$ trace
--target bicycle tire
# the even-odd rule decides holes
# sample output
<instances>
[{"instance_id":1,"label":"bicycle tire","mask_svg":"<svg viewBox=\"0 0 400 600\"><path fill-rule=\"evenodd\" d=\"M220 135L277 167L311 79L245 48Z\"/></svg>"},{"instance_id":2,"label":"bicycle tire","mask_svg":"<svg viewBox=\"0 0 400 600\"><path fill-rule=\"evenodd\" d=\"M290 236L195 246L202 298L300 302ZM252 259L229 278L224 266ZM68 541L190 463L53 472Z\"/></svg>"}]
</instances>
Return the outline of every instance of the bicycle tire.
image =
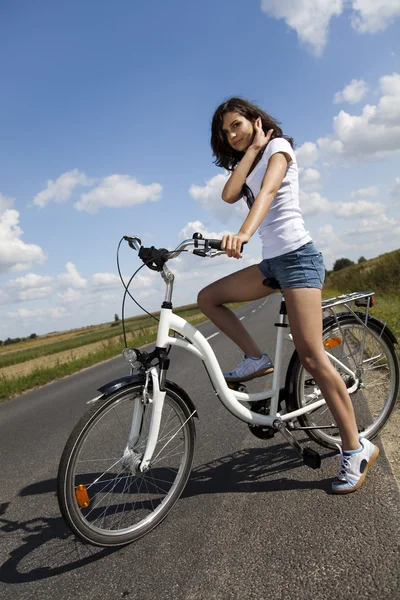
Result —
<instances>
[{"instance_id":1,"label":"bicycle tire","mask_svg":"<svg viewBox=\"0 0 400 600\"><path fill-rule=\"evenodd\" d=\"M129 434L132 418L133 403L142 399L143 383L136 383L96 402L81 419L72 432L66 444L60 461L57 483L57 494L61 513L70 530L84 542L103 547L126 545L149 533L165 518L180 497L190 475L193 461L195 441L195 427L191 408L182 396L167 383L162 419L171 419L161 423L159 438L149 470L144 473L132 472L130 466L123 465L122 456ZM151 416L148 405L142 419L140 438L135 447L143 452L145 447L147 426ZM90 500L89 506L80 506L77 497L77 489L80 484L84 485ZM160 445L169 445L167 452L171 455L167 467L159 459ZM183 445L182 458L173 457L173 449ZM136 517L142 508L143 518L135 522ZM112 453L108 458L99 458L108 451ZM161 490L166 493L163 499L156 497L162 495ZM120 499L124 501L123 506L118 503ZM170 435L170 443L165 439Z\"/></svg>"},{"instance_id":2,"label":"bicycle tire","mask_svg":"<svg viewBox=\"0 0 400 600\"><path fill-rule=\"evenodd\" d=\"M369 439L375 438L388 421L396 405L399 389L399 362L393 342L393 336L388 333L384 324L374 317L368 320L367 336L364 349L363 362L365 366L360 374L359 384L357 388L350 396L352 400L360 435ZM359 348L361 357L361 341L355 334L357 330L361 337L363 326L352 314L337 315L341 331L335 321L329 320L323 330L323 339L336 338L342 339L340 346L342 355L341 360L351 368L355 364L354 353L346 354L351 346ZM291 371L288 375L289 399L292 411L306 406L308 397L310 403L317 398L319 389L316 383L301 364L299 357L296 352L291 363ZM328 407L325 405L311 413L299 416L298 420L300 427L313 427L327 425L335 422ZM341 439L337 430L326 429L304 429L305 433L314 441L327 448L336 448L336 444L341 444ZM369 397L368 391L377 386L379 382L373 383L374 371L380 375L380 388ZM344 371L337 367L348 388L354 383ZM377 347L381 347L382 352L375 355ZM307 393L307 381L310 385ZM386 369L390 375L385 376ZM372 357L367 355L373 351ZM329 351L336 354L331 348Z\"/></svg>"}]
</instances>

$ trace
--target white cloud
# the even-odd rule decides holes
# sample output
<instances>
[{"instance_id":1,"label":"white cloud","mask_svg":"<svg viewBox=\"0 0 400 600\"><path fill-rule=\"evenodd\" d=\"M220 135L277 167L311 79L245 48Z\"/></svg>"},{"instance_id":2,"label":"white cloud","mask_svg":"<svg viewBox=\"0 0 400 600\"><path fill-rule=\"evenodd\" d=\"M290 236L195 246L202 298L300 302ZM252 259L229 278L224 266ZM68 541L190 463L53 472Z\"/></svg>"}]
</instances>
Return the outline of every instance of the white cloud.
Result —
<instances>
[{"instance_id":1,"label":"white cloud","mask_svg":"<svg viewBox=\"0 0 400 600\"><path fill-rule=\"evenodd\" d=\"M347 248L348 244L344 243L342 239L338 235L334 227L330 224L327 224L320 227L317 234L318 246L321 247L321 250L324 256L324 260L327 260L329 258L332 260L335 250L339 250L339 252L343 252Z\"/></svg>"},{"instance_id":2,"label":"white cloud","mask_svg":"<svg viewBox=\"0 0 400 600\"><path fill-rule=\"evenodd\" d=\"M75 168L73 171L66 172L54 181L52 180L48 180L46 189L43 190L34 197L33 203L38 206L43 207L50 202L53 201L57 203L62 203L67 201L70 197L74 189L78 186L86 186L91 185L92 182L88 179L86 175Z\"/></svg>"},{"instance_id":3,"label":"white cloud","mask_svg":"<svg viewBox=\"0 0 400 600\"><path fill-rule=\"evenodd\" d=\"M66 287L70 287L74 289L85 288L87 284L87 282L78 272L75 265L71 262L66 263L66 272L57 276L61 284L65 285Z\"/></svg>"},{"instance_id":4,"label":"white cloud","mask_svg":"<svg viewBox=\"0 0 400 600\"><path fill-rule=\"evenodd\" d=\"M353 28L359 33L374 33L386 29L400 13L400 0L261 0L261 9L269 16L279 20L283 19L289 27L295 30L300 41L308 46L315 55L320 56L327 42L330 19L341 15L346 8Z\"/></svg>"},{"instance_id":5,"label":"white cloud","mask_svg":"<svg viewBox=\"0 0 400 600\"><path fill-rule=\"evenodd\" d=\"M399 177L395 179L395 184L391 191L391 195L396 199L400 200L400 177Z\"/></svg>"},{"instance_id":6,"label":"white cloud","mask_svg":"<svg viewBox=\"0 0 400 600\"><path fill-rule=\"evenodd\" d=\"M295 151L297 161L299 166L303 167L307 167L313 164L317 160L319 156L319 152L318 148L316 144L312 142L306 142Z\"/></svg>"},{"instance_id":7,"label":"white cloud","mask_svg":"<svg viewBox=\"0 0 400 600\"><path fill-rule=\"evenodd\" d=\"M12 208L14 202L14 198L8 197L0 193L0 214L4 212L7 208L8 209Z\"/></svg>"},{"instance_id":8,"label":"white cloud","mask_svg":"<svg viewBox=\"0 0 400 600\"><path fill-rule=\"evenodd\" d=\"M363 188L356 191L351 192L350 197L353 198L357 198L373 197L378 195L379 191L379 187L377 186L371 186L367 188Z\"/></svg>"},{"instance_id":9,"label":"white cloud","mask_svg":"<svg viewBox=\"0 0 400 600\"><path fill-rule=\"evenodd\" d=\"M343 236L354 238L355 237L366 236L369 242L371 241L373 235L383 240L387 236L393 237L398 240L400 235L400 219L390 219L384 214L376 216L372 219L370 214L368 213L368 218L361 219L357 221L357 226L349 228L343 232Z\"/></svg>"},{"instance_id":10,"label":"white cloud","mask_svg":"<svg viewBox=\"0 0 400 600\"><path fill-rule=\"evenodd\" d=\"M138 293L137 297L140 299L148 298L156 293L156 290L154 289L148 289L146 290L142 290Z\"/></svg>"},{"instance_id":11,"label":"white cloud","mask_svg":"<svg viewBox=\"0 0 400 600\"><path fill-rule=\"evenodd\" d=\"M369 202L365 200L359 200L355 202L337 202L331 203L331 209L333 214L338 218L343 218L345 219L357 217L361 217L367 214L372 217L383 215L385 212L385 205L378 202Z\"/></svg>"},{"instance_id":12,"label":"white cloud","mask_svg":"<svg viewBox=\"0 0 400 600\"><path fill-rule=\"evenodd\" d=\"M295 0L262 0L261 5L262 10L270 16L278 19L282 19L286 22L288 26L295 30L301 42L306 44L311 47L312 51L317 55L321 54L326 43L327 39L329 23L333 16L339 16L343 10L343 0Z\"/></svg>"},{"instance_id":13,"label":"white cloud","mask_svg":"<svg viewBox=\"0 0 400 600\"><path fill-rule=\"evenodd\" d=\"M50 286L41 287L35 288L28 290L20 291L18 295L19 296L18 300L22 302L27 301L46 298L53 294L53 288Z\"/></svg>"},{"instance_id":14,"label":"white cloud","mask_svg":"<svg viewBox=\"0 0 400 600\"><path fill-rule=\"evenodd\" d=\"M301 183L308 186L311 186L319 183L321 176L318 170L311 168L303 169L305 168L300 168L299 171L299 178Z\"/></svg>"},{"instance_id":15,"label":"white cloud","mask_svg":"<svg viewBox=\"0 0 400 600\"><path fill-rule=\"evenodd\" d=\"M105 288L116 287L122 285L121 281L119 276L113 273L95 273L92 277L92 285L97 288Z\"/></svg>"},{"instance_id":16,"label":"white cloud","mask_svg":"<svg viewBox=\"0 0 400 600\"><path fill-rule=\"evenodd\" d=\"M113 273L95 273L91 279L93 288L100 290L115 288L120 288L123 292L123 288L121 280L119 276ZM141 287L148 287L154 284L154 280L158 275L154 272L148 271L148 275L137 274L131 284L134 288ZM131 276L123 275L124 280L126 285L127 284Z\"/></svg>"},{"instance_id":17,"label":"white cloud","mask_svg":"<svg viewBox=\"0 0 400 600\"><path fill-rule=\"evenodd\" d=\"M8 304L50 297L53 292L53 278L49 276L42 276L30 273L25 276L7 282L4 287L4 291L0 295L0 304Z\"/></svg>"},{"instance_id":18,"label":"white cloud","mask_svg":"<svg viewBox=\"0 0 400 600\"><path fill-rule=\"evenodd\" d=\"M360 255L360 249L359 244L352 244L351 241L338 234L337 229L330 224L326 224L318 229L317 235L315 236L317 247L322 251L325 266L327 269L331 269L337 259L345 257L356 260ZM357 258L354 255L358 253Z\"/></svg>"},{"instance_id":19,"label":"white cloud","mask_svg":"<svg viewBox=\"0 0 400 600\"><path fill-rule=\"evenodd\" d=\"M380 78L380 86L382 95L379 102L374 118L375 122L385 124L400 125L400 73L393 73L390 75L386 75Z\"/></svg>"},{"instance_id":20,"label":"white cloud","mask_svg":"<svg viewBox=\"0 0 400 600\"><path fill-rule=\"evenodd\" d=\"M300 190L300 203L303 215L306 216L311 216L327 212L330 210L331 203L318 192L305 192L304 190Z\"/></svg>"},{"instance_id":21,"label":"white cloud","mask_svg":"<svg viewBox=\"0 0 400 600\"><path fill-rule=\"evenodd\" d=\"M37 288L47 285L53 281L53 278L50 276L43 276L32 273L7 282L5 288L9 289L26 290Z\"/></svg>"},{"instance_id":22,"label":"white cloud","mask_svg":"<svg viewBox=\"0 0 400 600\"><path fill-rule=\"evenodd\" d=\"M87 193L81 195L81 199L73 205L79 211L85 211L92 214L96 213L101 207L119 208L131 206L149 201L157 201L161 198L162 186L158 183L153 183L149 185L142 185L135 179L127 175L114 174L103 179L99 185Z\"/></svg>"},{"instance_id":23,"label":"white cloud","mask_svg":"<svg viewBox=\"0 0 400 600\"><path fill-rule=\"evenodd\" d=\"M68 313L64 307L56 307L54 308L40 308L32 310L21 308L16 311L7 313L8 317L12 319L25 320L31 320L33 319L40 320L44 318L51 318L55 319L60 318L66 315Z\"/></svg>"},{"instance_id":24,"label":"white cloud","mask_svg":"<svg viewBox=\"0 0 400 600\"><path fill-rule=\"evenodd\" d=\"M342 91L336 93L333 100L335 104L346 102L353 104L360 102L365 95L367 91L367 86L364 80L353 79Z\"/></svg>"},{"instance_id":25,"label":"white cloud","mask_svg":"<svg viewBox=\"0 0 400 600\"><path fill-rule=\"evenodd\" d=\"M63 303L67 303L78 302L81 298L82 295L80 291L72 288L68 288L65 292L57 293L57 295Z\"/></svg>"},{"instance_id":26,"label":"white cloud","mask_svg":"<svg viewBox=\"0 0 400 600\"><path fill-rule=\"evenodd\" d=\"M307 192L301 189L300 194L300 200L303 216L312 216L320 214L327 213L339 219L346 219L364 216L366 213L372 217L384 215L385 211L385 205L378 202L371 202L364 200L360 200L353 202L332 202L323 197L319 192Z\"/></svg>"},{"instance_id":27,"label":"white cloud","mask_svg":"<svg viewBox=\"0 0 400 600\"><path fill-rule=\"evenodd\" d=\"M144 287L148 287L154 284L154 279L158 277L158 276L159 275L154 272L149 271L149 275L139 275L135 277L134 282L136 282L136 286Z\"/></svg>"},{"instance_id":28,"label":"white cloud","mask_svg":"<svg viewBox=\"0 0 400 600\"><path fill-rule=\"evenodd\" d=\"M19 225L19 212L11 209L6 209L0 215L0 273L25 270L30 268L33 263L43 263L45 256L43 250L38 246L34 244L27 244L21 240L23 232Z\"/></svg>"},{"instance_id":29,"label":"white cloud","mask_svg":"<svg viewBox=\"0 0 400 600\"><path fill-rule=\"evenodd\" d=\"M248 212L247 206L243 198L233 204L229 204L223 201L221 196L223 188L229 176L228 174L219 174L205 182L205 186L192 185L189 190L190 195L199 205L202 209L208 211L216 217L220 222L225 223L229 221L232 217L245 218Z\"/></svg>"},{"instance_id":30,"label":"white cloud","mask_svg":"<svg viewBox=\"0 0 400 600\"><path fill-rule=\"evenodd\" d=\"M344 153L344 145L342 141L332 138L327 137L323 138L318 138L317 142L319 147L320 155L329 161L332 156L336 158Z\"/></svg>"},{"instance_id":31,"label":"white cloud","mask_svg":"<svg viewBox=\"0 0 400 600\"><path fill-rule=\"evenodd\" d=\"M354 12L351 17L352 26L360 33L375 33L384 30L393 22L396 17L400 16L400 0L352 0Z\"/></svg>"},{"instance_id":32,"label":"white cloud","mask_svg":"<svg viewBox=\"0 0 400 600\"><path fill-rule=\"evenodd\" d=\"M338 233L338 229L330 224L327 224L320 228L315 238L318 246L323 253L325 265L329 268L334 264L335 260L344 256L355 261L362 255L373 258L378 255L398 248L398 240L400 236L400 219L390 219L384 214L371 216L367 212L368 218L357 218L354 225Z\"/></svg>"},{"instance_id":33,"label":"white cloud","mask_svg":"<svg viewBox=\"0 0 400 600\"><path fill-rule=\"evenodd\" d=\"M379 85L382 94L377 105L365 105L360 115L352 115L342 110L333 120L333 135L317 139L318 148L322 157L329 162L340 159L348 166L350 161L371 160L381 159L390 154L400 151L400 74L394 73L380 78Z\"/></svg>"}]
</instances>

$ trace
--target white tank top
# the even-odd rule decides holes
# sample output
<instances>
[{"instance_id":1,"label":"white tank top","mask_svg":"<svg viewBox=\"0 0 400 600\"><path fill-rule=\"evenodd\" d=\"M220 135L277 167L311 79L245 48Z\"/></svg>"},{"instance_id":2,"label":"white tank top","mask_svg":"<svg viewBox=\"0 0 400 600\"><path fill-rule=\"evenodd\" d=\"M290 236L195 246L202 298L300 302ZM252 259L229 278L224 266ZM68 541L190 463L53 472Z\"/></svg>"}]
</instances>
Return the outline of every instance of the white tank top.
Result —
<instances>
[{"instance_id":1,"label":"white tank top","mask_svg":"<svg viewBox=\"0 0 400 600\"><path fill-rule=\"evenodd\" d=\"M259 233L262 243L262 253L263 259L272 258L296 250L311 240L309 233L305 228L299 202L298 168L295 154L289 142L283 138L274 138L267 146L260 161L246 179L246 183L256 199L260 189L270 157L277 152L283 152L292 158L288 164L285 176L268 212L259 227Z\"/></svg>"}]
</instances>

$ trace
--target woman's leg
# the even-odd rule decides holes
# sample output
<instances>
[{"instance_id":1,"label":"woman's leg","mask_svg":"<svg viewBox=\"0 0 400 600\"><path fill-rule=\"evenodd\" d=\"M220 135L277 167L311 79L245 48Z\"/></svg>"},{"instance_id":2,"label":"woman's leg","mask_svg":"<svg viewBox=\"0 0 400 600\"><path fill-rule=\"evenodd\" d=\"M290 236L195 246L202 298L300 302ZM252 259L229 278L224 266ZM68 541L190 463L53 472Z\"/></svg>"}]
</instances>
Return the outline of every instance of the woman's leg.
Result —
<instances>
[{"instance_id":1,"label":"woman's leg","mask_svg":"<svg viewBox=\"0 0 400 600\"><path fill-rule=\"evenodd\" d=\"M355 450L360 448L359 436L352 403L344 382L329 360L325 352L322 340L322 324L321 291L316 288L302 288L300 289L284 289L284 295L293 339L302 364L317 382L338 426L342 441L342 447L347 450Z\"/></svg>"},{"instance_id":2,"label":"woman's leg","mask_svg":"<svg viewBox=\"0 0 400 600\"><path fill-rule=\"evenodd\" d=\"M263 285L265 277L255 264L242 270L227 276L213 283L201 290L198 296L198 304L203 313L224 333L247 355L253 357L261 357L262 352L235 314L222 304L231 302L252 301L266 296L276 291Z\"/></svg>"}]
</instances>

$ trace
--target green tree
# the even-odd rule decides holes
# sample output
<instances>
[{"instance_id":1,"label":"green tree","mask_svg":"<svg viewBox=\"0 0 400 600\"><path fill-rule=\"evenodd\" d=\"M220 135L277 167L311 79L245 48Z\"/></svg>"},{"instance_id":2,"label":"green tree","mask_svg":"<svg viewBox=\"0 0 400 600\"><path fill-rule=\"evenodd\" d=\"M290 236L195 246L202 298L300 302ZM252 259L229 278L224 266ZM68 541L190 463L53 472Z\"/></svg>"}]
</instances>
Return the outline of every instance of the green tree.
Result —
<instances>
[{"instance_id":1,"label":"green tree","mask_svg":"<svg viewBox=\"0 0 400 600\"><path fill-rule=\"evenodd\" d=\"M349 259L345 258L339 258L341 259L337 259L333 267L333 271L337 271L347 267L355 264L354 262Z\"/></svg>"},{"instance_id":2,"label":"green tree","mask_svg":"<svg viewBox=\"0 0 400 600\"><path fill-rule=\"evenodd\" d=\"M358 260L358 264L363 263L361 262L366 262L366 258L363 256L361 256Z\"/></svg>"},{"instance_id":3,"label":"green tree","mask_svg":"<svg viewBox=\"0 0 400 600\"><path fill-rule=\"evenodd\" d=\"M119 317L117 313L115 313L114 317L114 321L117 322L119 321Z\"/></svg>"}]
</instances>

